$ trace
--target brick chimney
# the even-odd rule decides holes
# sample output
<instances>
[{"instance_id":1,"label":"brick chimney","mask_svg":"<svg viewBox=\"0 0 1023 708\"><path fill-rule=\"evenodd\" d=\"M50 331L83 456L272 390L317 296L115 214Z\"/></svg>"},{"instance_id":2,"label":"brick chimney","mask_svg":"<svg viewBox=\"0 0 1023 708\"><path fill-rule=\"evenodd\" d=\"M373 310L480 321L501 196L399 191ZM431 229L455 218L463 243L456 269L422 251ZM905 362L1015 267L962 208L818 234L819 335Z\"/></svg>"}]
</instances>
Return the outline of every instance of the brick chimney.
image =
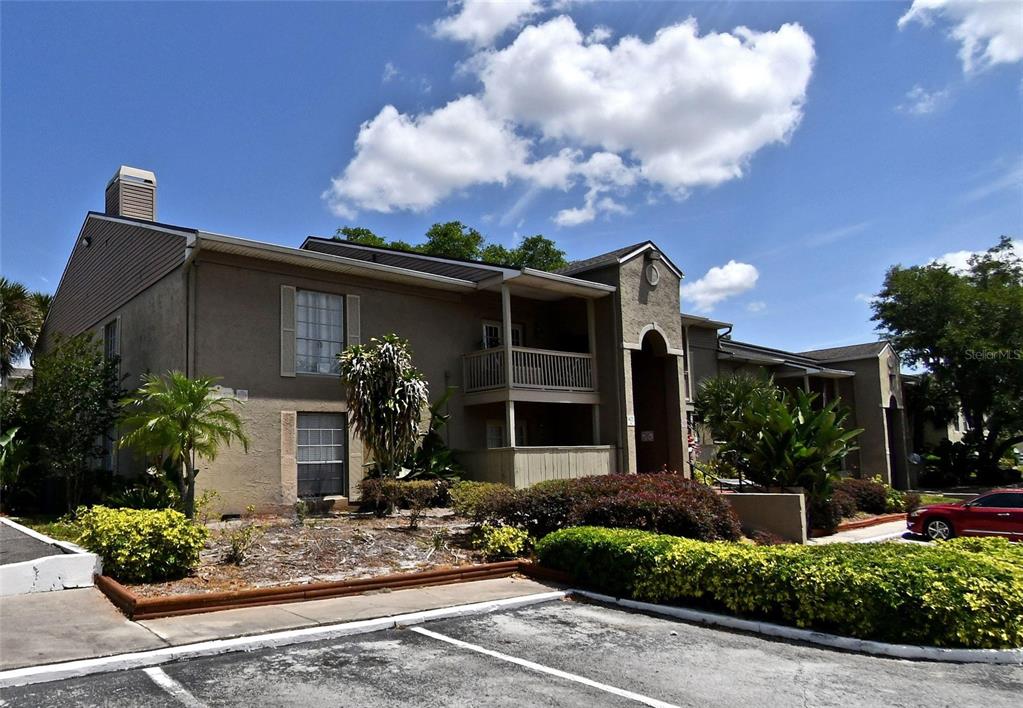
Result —
<instances>
[{"instance_id":1,"label":"brick chimney","mask_svg":"<svg viewBox=\"0 0 1023 708\"><path fill-rule=\"evenodd\" d=\"M108 183L105 195L105 214L113 216L121 216L150 221L156 221L156 194L157 182L154 172L122 165Z\"/></svg>"}]
</instances>

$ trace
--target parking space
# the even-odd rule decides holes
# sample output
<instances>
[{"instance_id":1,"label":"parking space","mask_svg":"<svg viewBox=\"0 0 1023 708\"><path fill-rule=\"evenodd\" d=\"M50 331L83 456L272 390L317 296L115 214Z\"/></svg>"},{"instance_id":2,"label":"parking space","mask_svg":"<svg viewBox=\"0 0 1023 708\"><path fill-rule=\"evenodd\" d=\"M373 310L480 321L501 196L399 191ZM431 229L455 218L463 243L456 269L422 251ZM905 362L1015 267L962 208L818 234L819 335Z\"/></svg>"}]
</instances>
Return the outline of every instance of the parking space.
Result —
<instances>
[{"instance_id":1,"label":"parking space","mask_svg":"<svg viewBox=\"0 0 1023 708\"><path fill-rule=\"evenodd\" d=\"M597 605L570 601L547 603L513 611L440 621L343 639L179 662L154 669L121 672L4 691L3 706L359 706L413 705L422 706L626 706L884 706L955 705L1016 706L1023 691L1023 667L945 664L874 658L701 627Z\"/></svg>"}]
</instances>

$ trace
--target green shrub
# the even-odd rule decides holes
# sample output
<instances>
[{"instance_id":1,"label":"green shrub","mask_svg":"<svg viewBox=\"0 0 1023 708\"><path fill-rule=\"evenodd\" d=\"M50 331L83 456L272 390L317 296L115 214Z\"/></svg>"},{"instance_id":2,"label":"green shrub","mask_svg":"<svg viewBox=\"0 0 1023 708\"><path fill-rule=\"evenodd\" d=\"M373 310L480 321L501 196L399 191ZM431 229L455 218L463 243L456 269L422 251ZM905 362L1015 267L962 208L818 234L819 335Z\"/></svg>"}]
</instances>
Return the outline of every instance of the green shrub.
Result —
<instances>
[{"instance_id":1,"label":"green shrub","mask_svg":"<svg viewBox=\"0 0 1023 708\"><path fill-rule=\"evenodd\" d=\"M730 505L718 494L708 487L675 474L644 474L640 475L606 475L567 480L549 480L520 491L503 485L463 481L452 489L453 509L478 525L487 523L520 527L534 538L540 538L558 529L581 524L640 528L708 540L738 539L741 535L739 523Z\"/></svg>"},{"instance_id":2,"label":"green shrub","mask_svg":"<svg viewBox=\"0 0 1023 708\"><path fill-rule=\"evenodd\" d=\"M1001 539L966 539L928 546L897 544L835 544L815 546L756 546L747 544L709 543L637 531L581 527L556 532L538 543L537 552L542 565L573 574L578 581L608 593L656 602L693 603L741 615L880 641L980 648L1023 647L1023 550Z\"/></svg>"},{"instance_id":3,"label":"green shrub","mask_svg":"<svg viewBox=\"0 0 1023 708\"><path fill-rule=\"evenodd\" d=\"M445 480L434 479L401 480L386 478L370 478L362 481L359 486L361 494L361 509L372 511L377 517L383 517L393 513L397 509L408 509L412 511L416 520L425 508L447 505L450 501L449 493L450 483Z\"/></svg>"},{"instance_id":4,"label":"green shrub","mask_svg":"<svg viewBox=\"0 0 1023 708\"><path fill-rule=\"evenodd\" d=\"M485 523L498 523L507 515L517 497L516 490L507 485L495 483L468 481L462 481L453 485L450 490L451 507L458 515L470 520L475 525L481 525Z\"/></svg>"},{"instance_id":5,"label":"green shrub","mask_svg":"<svg viewBox=\"0 0 1023 708\"><path fill-rule=\"evenodd\" d=\"M81 532L78 543L101 556L105 573L125 582L155 582L184 576L198 564L200 553L209 534L206 528L193 524L180 512L169 510L112 509L102 506L80 507L77 516Z\"/></svg>"},{"instance_id":6,"label":"green shrub","mask_svg":"<svg viewBox=\"0 0 1023 708\"><path fill-rule=\"evenodd\" d=\"M223 558L224 563L236 565L242 565L247 558L250 550L264 532L260 526L247 522L235 528L221 531L221 538L228 546Z\"/></svg>"},{"instance_id":7,"label":"green shrub","mask_svg":"<svg viewBox=\"0 0 1023 708\"><path fill-rule=\"evenodd\" d=\"M481 551L488 560L496 560L519 557L528 549L530 542L529 535L523 530L508 526L493 526L486 523L477 530L473 543L474 547Z\"/></svg>"},{"instance_id":8,"label":"green shrub","mask_svg":"<svg viewBox=\"0 0 1023 708\"><path fill-rule=\"evenodd\" d=\"M856 498L843 489L839 488L832 493L831 498L834 504L836 504L842 518L853 517L858 510Z\"/></svg>"},{"instance_id":9,"label":"green shrub","mask_svg":"<svg viewBox=\"0 0 1023 708\"><path fill-rule=\"evenodd\" d=\"M888 486L881 482L879 478L871 479L844 478L835 485L836 491L840 490L855 499L856 509L871 514L885 514L888 507Z\"/></svg>"}]
</instances>

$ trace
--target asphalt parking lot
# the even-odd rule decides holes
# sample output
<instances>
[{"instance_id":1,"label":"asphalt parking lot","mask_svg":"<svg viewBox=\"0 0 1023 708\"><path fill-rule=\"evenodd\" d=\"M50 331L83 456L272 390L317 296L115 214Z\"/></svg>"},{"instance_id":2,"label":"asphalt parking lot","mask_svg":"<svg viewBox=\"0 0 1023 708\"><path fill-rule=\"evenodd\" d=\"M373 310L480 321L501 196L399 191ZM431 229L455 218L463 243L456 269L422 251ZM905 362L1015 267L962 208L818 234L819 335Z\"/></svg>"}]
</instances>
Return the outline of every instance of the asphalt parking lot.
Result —
<instances>
[{"instance_id":1,"label":"asphalt parking lot","mask_svg":"<svg viewBox=\"0 0 1023 708\"><path fill-rule=\"evenodd\" d=\"M2 707L133 706L434 706L753 706L1018 706L1023 690L1023 667L916 662L869 657L701 627L576 601L556 601L505 612L448 620L334 640L213 657L6 690L0 696Z\"/></svg>"}]
</instances>

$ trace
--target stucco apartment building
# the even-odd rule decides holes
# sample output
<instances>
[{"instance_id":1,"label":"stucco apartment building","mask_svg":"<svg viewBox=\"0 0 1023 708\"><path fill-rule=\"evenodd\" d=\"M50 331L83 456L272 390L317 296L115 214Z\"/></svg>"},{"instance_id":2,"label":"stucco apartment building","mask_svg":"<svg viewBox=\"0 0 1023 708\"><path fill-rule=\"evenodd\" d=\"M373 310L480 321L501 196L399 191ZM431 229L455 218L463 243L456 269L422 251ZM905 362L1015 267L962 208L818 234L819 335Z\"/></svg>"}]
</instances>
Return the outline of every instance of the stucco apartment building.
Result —
<instances>
[{"instance_id":1,"label":"stucco apartment building","mask_svg":"<svg viewBox=\"0 0 1023 708\"><path fill-rule=\"evenodd\" d=\"M732 340L732 324L690 315L683 315L684 345L687 362L687 411L692 424L692 397L700 382L712 377L743 373L770 376L781 387L793 389L798 388L817 394L819 403L827 403L839 397L849 412L846 427L864 429L856 441L859 448L844 459L847 473L869 477L877 475L897 488L906 489L914 485L916 471L909 458L911 434L907 418L904 384L899 355L888 342L874 342L803 352L790 352ZM693 426L705 457L713 452L713 442L699 426Z\"/></svg>"},{"instance_id":2,"label":"stucco apartment building","mask_svg":"<svg viewBox=\"0 0 1023 708\"><path fill-rule=\"evenodd\" d=\"M704 377L757 364L719 333L726 324L680 315L681 270L649 240L575 263L557 273L432 257L310 236L296 248L157 222L157 179L152 172L122 166L107 185L105 211L87 213L40 336L41 351L53 346L59 337L93 331L110 355L118 354L126 388L135 386L143 373L179 370L191 376L216 376L224 390L245 401L241 414L252 443L247 454L237 447L226 448L212 465L202 463L197 486L218 490L227 514L253 505L260 509L288 508L300 498L356 499L367 459L349 424L335 357L344 347L392 332L408 339L434 399L453 387L445 435L471 477L521 486L549 478L668 469L688 472L688 419L695 385ZM857 412L857 425L871 428L871 441L893 434L882 420L894 394L880 352L875 371L853 359L827 363L800 379L805 385L862 397L871 414ZM865 444L858 465L891 478L895 453L868 452ZM109 465L120 474L132 474L144 465L128 450L111 450ZM788 367L770 369L779 380L788 380Z\"/></svg>"}]
</instances>

